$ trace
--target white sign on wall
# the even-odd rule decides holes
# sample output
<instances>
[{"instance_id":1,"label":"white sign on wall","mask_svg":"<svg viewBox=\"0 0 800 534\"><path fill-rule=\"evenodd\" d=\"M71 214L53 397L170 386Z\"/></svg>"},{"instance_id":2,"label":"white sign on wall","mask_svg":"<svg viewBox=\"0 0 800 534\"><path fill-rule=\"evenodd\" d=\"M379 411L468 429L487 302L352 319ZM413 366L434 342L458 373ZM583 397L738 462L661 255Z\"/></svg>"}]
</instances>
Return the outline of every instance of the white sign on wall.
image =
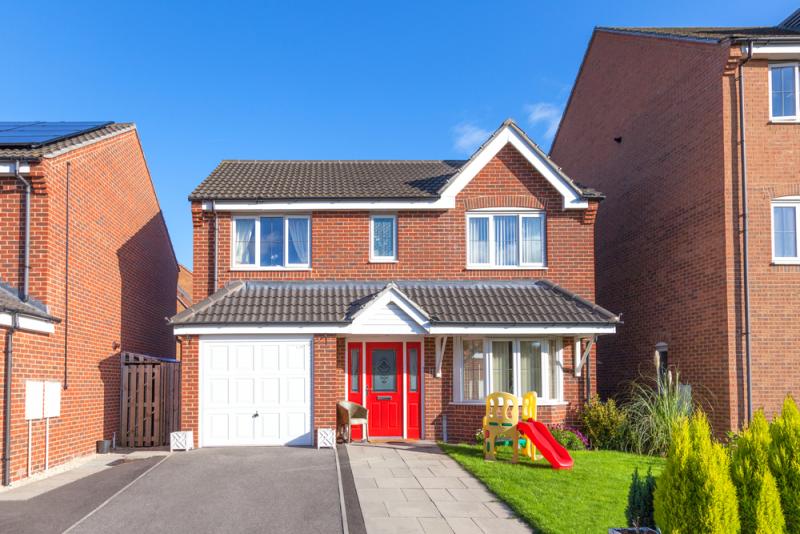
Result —
<instances>
[{"instance_id":1,"label":"white sign on wall","mask_svg":"<svg viewBox=\"0 0 800 534\"><path fill-rule=\"evenodd\" d=\"M62 388L60 382L52 381L48 381L44 383L44 418L60 417L61 392Z\"/></svg>"},{"instance_id":2,"label":"white sign on wall","mask_svg":"<svg viewBox=\"0 0 800 534\"><path fill-rule=\"evenodd\" d=\"M44 395L44 382L40 381L27 380L26 383L25 406L25 420L42 419L43 417Z\"/></svg>"}]
</instances>

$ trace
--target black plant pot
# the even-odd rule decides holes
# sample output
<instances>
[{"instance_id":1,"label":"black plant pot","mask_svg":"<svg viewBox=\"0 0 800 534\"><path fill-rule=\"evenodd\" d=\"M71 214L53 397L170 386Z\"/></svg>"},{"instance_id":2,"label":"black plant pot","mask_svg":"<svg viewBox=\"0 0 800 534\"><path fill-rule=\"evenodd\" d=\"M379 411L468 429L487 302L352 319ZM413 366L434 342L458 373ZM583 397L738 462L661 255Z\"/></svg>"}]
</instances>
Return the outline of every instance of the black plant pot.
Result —
<instances>
[{"instance_id":1,"label":"black plant pot","mask_svg":"<svg viewBox=\"0 0 800 534\"><path fill-rule=\"evenodd\" d=\"M608 530L608 534L660 534L660 530L656 530L646 527L635 528L631 527L624 527L620 528L611 528Z\"/></svg>"}]
</instances>

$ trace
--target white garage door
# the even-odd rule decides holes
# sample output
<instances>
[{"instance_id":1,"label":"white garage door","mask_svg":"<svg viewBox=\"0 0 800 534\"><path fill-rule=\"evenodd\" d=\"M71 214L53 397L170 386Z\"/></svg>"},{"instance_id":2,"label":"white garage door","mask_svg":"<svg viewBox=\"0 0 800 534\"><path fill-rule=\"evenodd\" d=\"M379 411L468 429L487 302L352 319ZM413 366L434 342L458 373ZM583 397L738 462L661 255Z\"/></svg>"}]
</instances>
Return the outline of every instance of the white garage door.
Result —
<instances>
[{"instance_id":1,"label":"white garage door","mask_svg":"<svg viewBox=\"0 0 800 534\"><path fill-rule=\"evenodd\" d=\"M200 430L202 446L260 445L308 445L312 444L311 421L311 344L309 338L286 339L262 338L234 340L202 340L200 350Z\"/></svg>"}]
</instances>

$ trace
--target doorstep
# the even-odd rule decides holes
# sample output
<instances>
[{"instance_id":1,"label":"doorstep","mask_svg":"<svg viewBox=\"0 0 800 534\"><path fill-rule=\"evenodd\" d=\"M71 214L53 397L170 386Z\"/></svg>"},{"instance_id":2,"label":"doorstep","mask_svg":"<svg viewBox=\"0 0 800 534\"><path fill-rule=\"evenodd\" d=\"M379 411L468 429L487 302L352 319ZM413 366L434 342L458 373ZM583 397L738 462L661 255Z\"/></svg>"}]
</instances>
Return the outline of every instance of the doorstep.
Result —
<instances>
[{"instance_id":1,"label":"doorstep","mask_svg":"<svg viewBox=\"0 0 800 534\"><path fill-rule=\"evenodd\" d=\"M353 443L347 445L348 456L368 534L403 533L505 534L530 533L531 529L479 481L441 451L434 441L388 441L367 444Z\"/></svg>"}]
</instances>

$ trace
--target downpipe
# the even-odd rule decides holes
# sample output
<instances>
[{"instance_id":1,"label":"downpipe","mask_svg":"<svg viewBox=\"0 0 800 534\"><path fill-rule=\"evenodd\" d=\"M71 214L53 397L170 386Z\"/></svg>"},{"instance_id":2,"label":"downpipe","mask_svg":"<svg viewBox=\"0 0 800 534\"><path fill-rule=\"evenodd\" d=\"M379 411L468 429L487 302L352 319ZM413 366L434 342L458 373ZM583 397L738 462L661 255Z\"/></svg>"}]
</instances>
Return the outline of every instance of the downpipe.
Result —
<instances>
[{"instance_id":1,"label":"downpipe","mask_svg":"<svg viewBox=\"0 0 800 534\"><path fill-rule=\"evenodd\" d=\"M23 277L23 281L20 300L27 302L29 298L29 284L30 262L30 240L31 200L31 185L29 181L22 177L20 170L20 161L16 159L15 166L15 178L23 184L25 192L25 217L24 240L24 254Z\"/></svg>"},{"instance_id":2,"label":"downpipe","mask_svg":"<svg viewBox=\"0 0 800 534\"><path fill-rule=\"evenodd\" d=\"M739 120L741 164L742 212L742 259L743 263L742 268L743 295L744 301L746 374L747 422L752 421L753 412L752 405L752 370L751 337L750 291L749 278L749 256L748 252L749 244L748 217L749 219L747 187L747 166L746 143L746 125L744 113L744 65L752 59L753 47L752 40L748 45L748 54L744 61L740 62L738 69L739 73Z\"/></svg>"},{"instance_id":3,"label":"downpipe","mask_svg":"<svg viewBox=\"0 0 800 534\"><path fill-rule=\"evenodd\" d=\"M18 325L18 317L15 313L12 317L12 325L6 331L5 358L4 399L4 415L3 413L4 427L3 456L2 460L3 466L3 471L2 482L3 486L10 486L11 444L11 402L13 353L13 335Z\"/></svg>"}]
</instances>

